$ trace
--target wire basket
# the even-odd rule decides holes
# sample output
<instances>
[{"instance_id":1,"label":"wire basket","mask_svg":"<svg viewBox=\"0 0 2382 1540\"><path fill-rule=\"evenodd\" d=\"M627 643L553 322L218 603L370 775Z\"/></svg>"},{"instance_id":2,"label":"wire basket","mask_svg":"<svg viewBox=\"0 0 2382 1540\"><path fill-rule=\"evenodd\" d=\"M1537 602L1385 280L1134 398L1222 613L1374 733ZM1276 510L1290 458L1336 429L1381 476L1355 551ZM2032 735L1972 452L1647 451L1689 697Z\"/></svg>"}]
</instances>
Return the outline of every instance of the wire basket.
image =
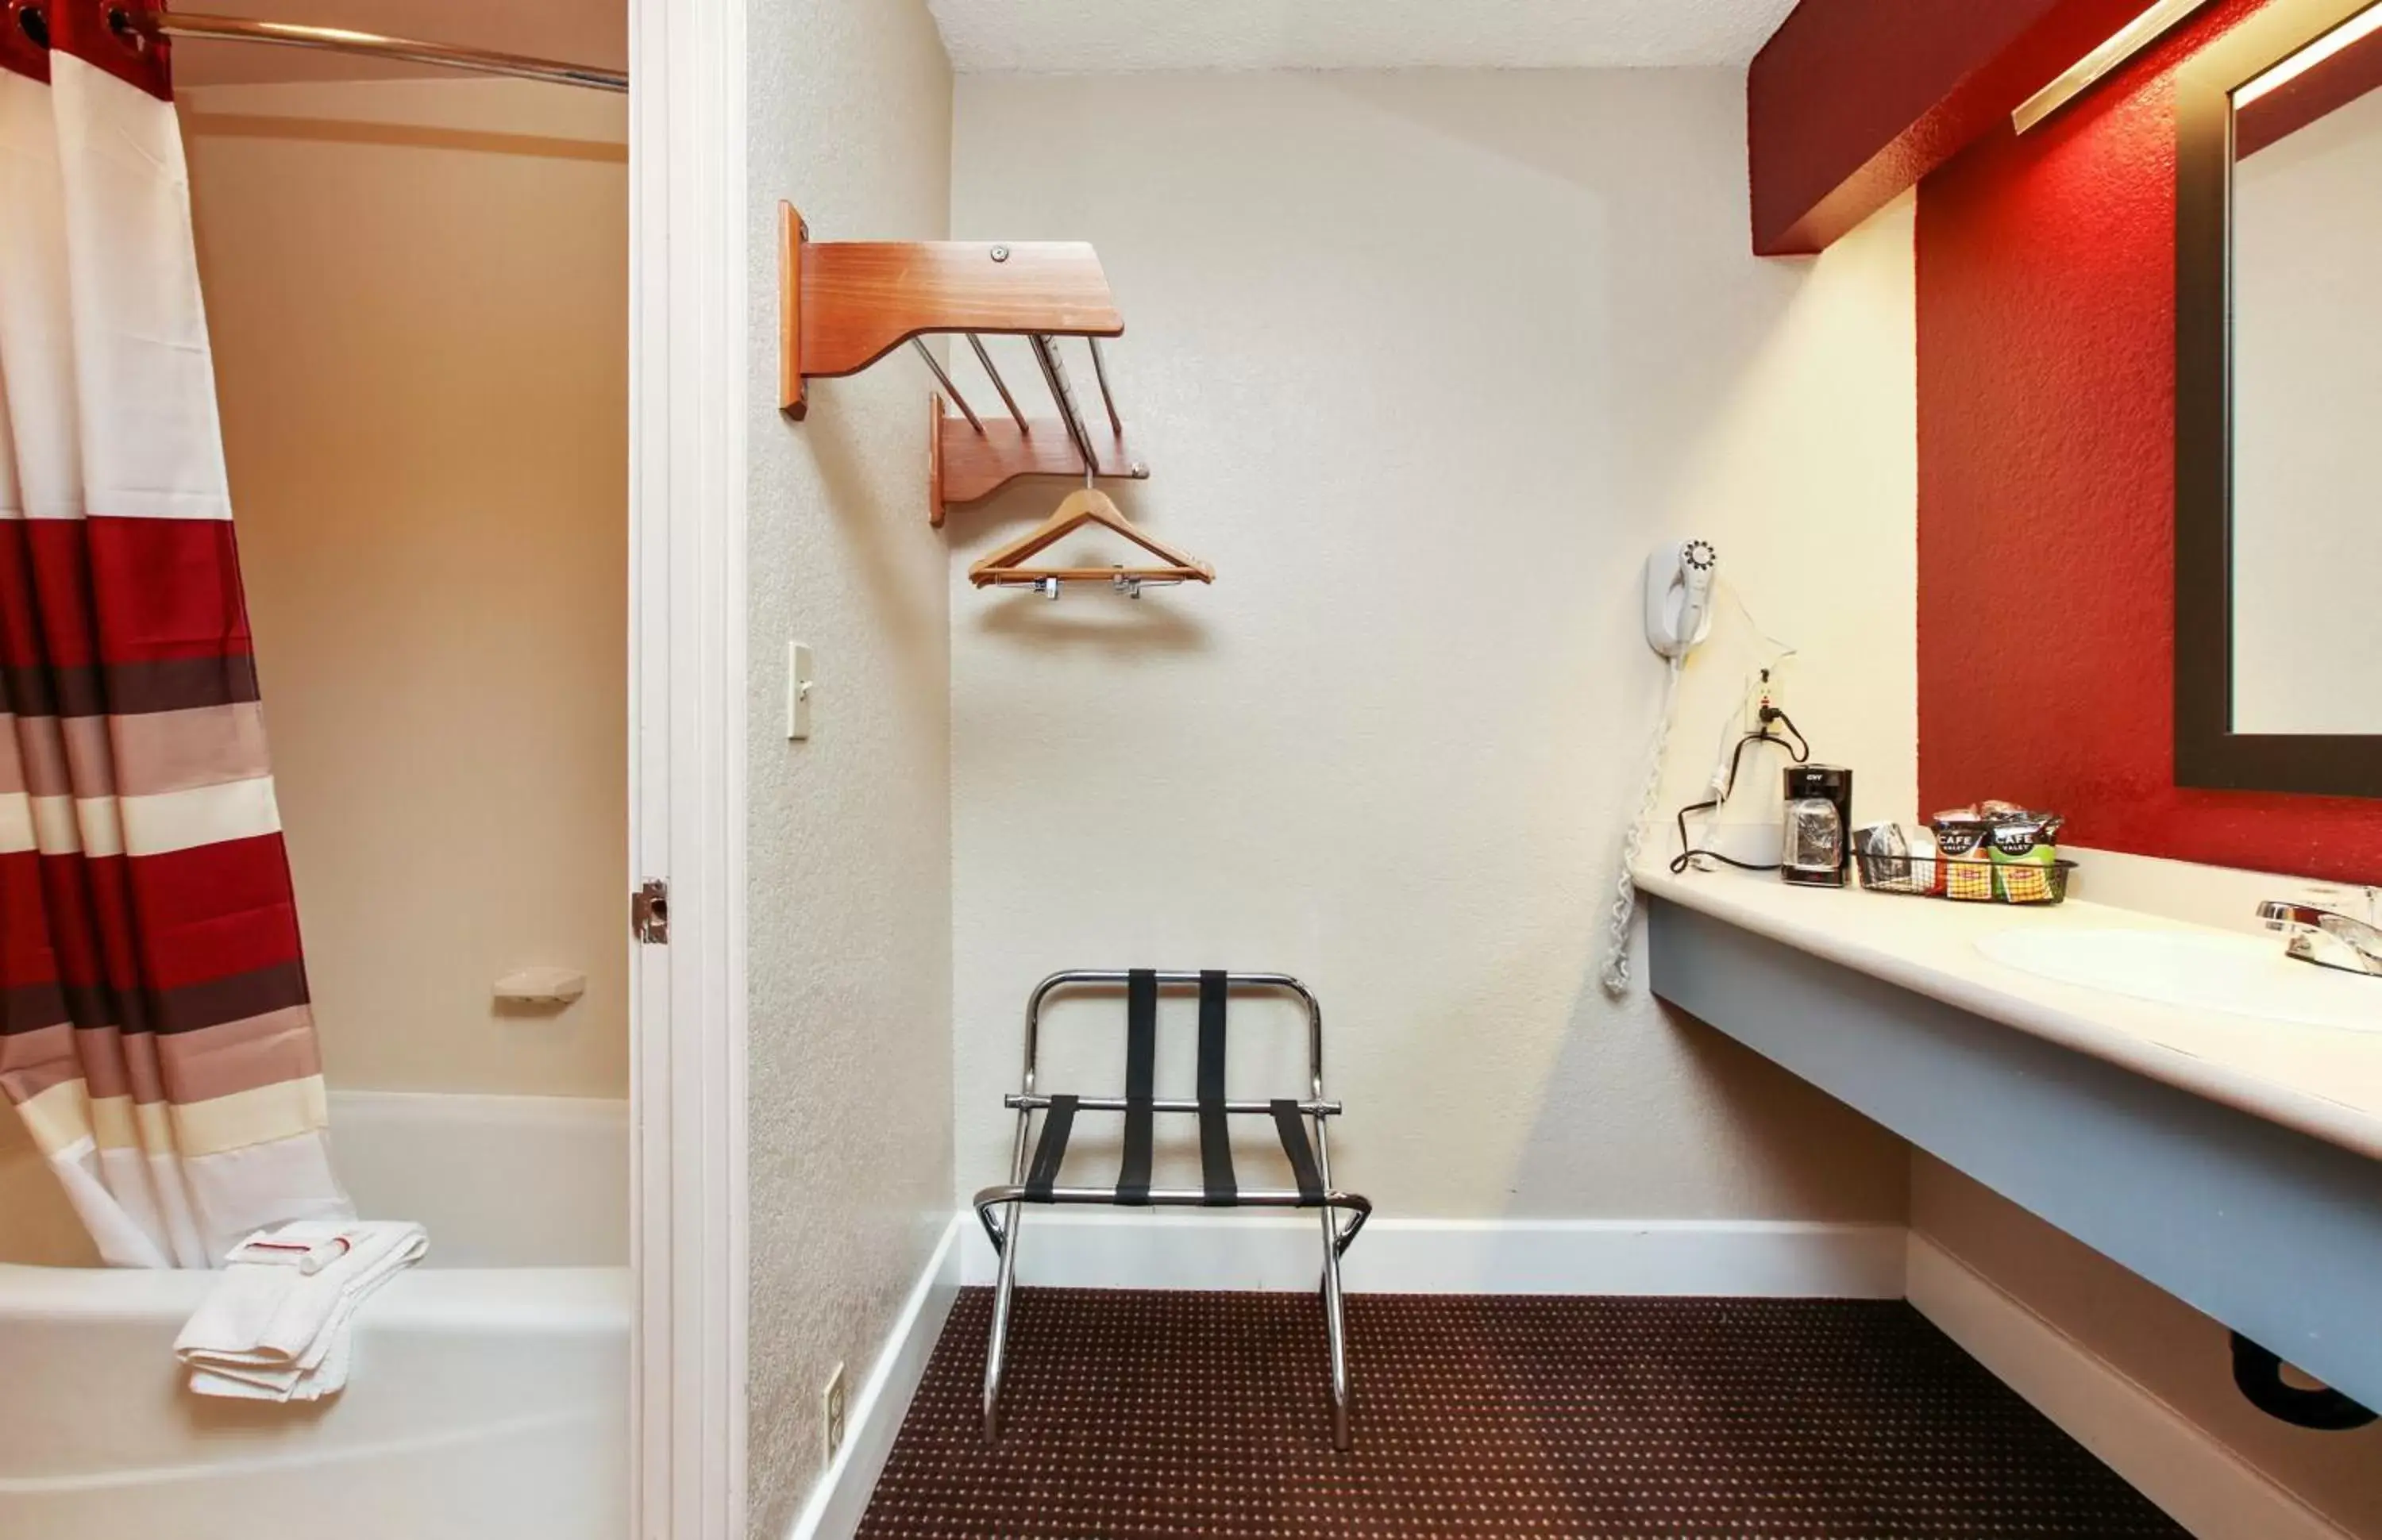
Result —
<instances>
[{"instance_id":1,"label":"wire basket","mask_svg":"<svg viewBox=\"0 0 2382 1540\"><path fill-rule=\"evenodd\" d=\"M1999 862L1983 858L1862 854L1855 857L1862 887L1876 892L1967 901L2030 905L2056 905L2065 900L2069 875L2078 863L2064 859L2049 862Z\"/></svg>"}]
</instances>

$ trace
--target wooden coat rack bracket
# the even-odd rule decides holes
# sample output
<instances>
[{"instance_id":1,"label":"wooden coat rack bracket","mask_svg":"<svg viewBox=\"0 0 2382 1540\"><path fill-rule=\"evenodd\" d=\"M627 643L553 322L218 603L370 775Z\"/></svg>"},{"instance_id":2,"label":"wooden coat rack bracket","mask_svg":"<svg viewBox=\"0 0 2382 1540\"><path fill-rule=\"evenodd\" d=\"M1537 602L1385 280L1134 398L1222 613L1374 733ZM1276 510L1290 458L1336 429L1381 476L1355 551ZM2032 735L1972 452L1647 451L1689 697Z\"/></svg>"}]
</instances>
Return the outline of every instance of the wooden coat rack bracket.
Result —
<instances>
[{"instance_id":1,"label":"wooden coat rack bracket","mask_svg":"<svg viewBox=\"0 0 2382 1540\"><path fill-rule=\"evenodd\" d=\"M806 412L806 380L856 373L912 338L934 332L1116 337L1124 330L1096 252L1088 243L878 242L814 243L793 205L781 203L780 283L781 409L798 420Z\"/></svg>"},{"instance_id":2,"label":"wooden coat rack bracket","mask_svg":"<svg viewBox=\"0 0 2382 1540\"><path fill-rule=\"evenodd\" d=\"M931 524L941 526L948 507L981 501L1021 475L1147 478L1148 469L1131 448L1110 391L1098 340L1123 335L1123 326L1095 251L1086 243L825 243L812 241L797 210L780 203L780 409L796 421L806 415L808 380L857 373L907 342L915 343L944 393L932 397L928 439ZM931 334L964 334L1007 409L1007 420L972 409L920 339ZM987 335L1025 336L1059 416L1028 417L982 343ZM1056 339L1081 336L1090 346L1106 422L1094 428L1075 396Z\"/></svg>"}]
</instances>

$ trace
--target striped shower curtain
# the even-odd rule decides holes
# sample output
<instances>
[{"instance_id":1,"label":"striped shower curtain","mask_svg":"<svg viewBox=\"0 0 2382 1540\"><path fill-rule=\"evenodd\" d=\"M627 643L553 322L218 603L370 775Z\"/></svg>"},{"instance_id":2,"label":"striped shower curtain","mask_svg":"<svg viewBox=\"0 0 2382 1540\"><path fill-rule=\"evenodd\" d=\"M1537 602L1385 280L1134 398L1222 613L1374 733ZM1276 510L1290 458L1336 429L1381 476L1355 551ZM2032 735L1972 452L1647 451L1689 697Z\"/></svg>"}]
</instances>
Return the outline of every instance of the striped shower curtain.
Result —
<instances>
[{"instance_id":1,"label":"striped shower curtain","mask_svg":"<svg viewBox=\"0 0 2382 1540\"><path fill-rule=\"evenodd\" d=\"M104 0L46 0L32 29L9 22L0 44L0 1082L111 1265L209 1267L248 1230L286 1220L352 1213L330 1165L325 1095L237 560L180 141L162 46L138 46L109 30Z\"/></svg>"}]
</instances>

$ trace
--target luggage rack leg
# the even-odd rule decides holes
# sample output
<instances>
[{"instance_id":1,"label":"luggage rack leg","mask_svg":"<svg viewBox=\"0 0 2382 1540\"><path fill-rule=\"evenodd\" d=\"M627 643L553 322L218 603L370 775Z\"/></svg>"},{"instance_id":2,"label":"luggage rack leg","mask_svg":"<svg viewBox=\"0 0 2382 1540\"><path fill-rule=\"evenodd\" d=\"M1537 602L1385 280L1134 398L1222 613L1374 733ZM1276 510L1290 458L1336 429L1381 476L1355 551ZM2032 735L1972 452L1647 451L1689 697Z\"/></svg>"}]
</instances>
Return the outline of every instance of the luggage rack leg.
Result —
<instances>
[{"instance_id":1,"label":"luggage rack leg","mask_svg":"<svg viewBox=\"0 0 2382 1540\"><path fill-rule=\"evenodd\" d=\"M1370 1211L1369 1205L1354 1212L1345 1233L1341 1229L1336 1210L1329 1205L1320 1211L1324 1262L1321 1288L1328 1338L1332 1439L1335 1449L1347 1452L1353 1446L1353 1399L1345 1336L1345 1315L1340 1268L1340 1257ZM1322 1180L1328 1190L1331 1183L1329 1140L1326 1118L1312 1115L1314 1146ZM1316 1100L1321 1101L1321 1076L1319 1052L1312 1081Z\"/></svg>"},{"instance_id":2,"label":"luggage rack leg","mask_svg":"<svg viewBox=\"0 0 2382 1540\"><path fill-rule=\"evenodd\" d=\"M1352 1397L1345 1338L1344 1311L1340 1275L1341 1240L1335 1221L1335 1211L1327 1207L1321 1214L1324 1261L1321 1288L1329 1347L1330 1384L1332 1441L1335 1448L1344 1451L1352 1448Z\"/></svg>"},{"instance_id":3,"label":"luggage rack leg","mask_svg":"<svg viewBox=\"0 0 2382 1540\"><path fill-rule=\"evenodd\" d=\"M1324 1260L1320 1289L1327 1324L1333 1447L1344 1451L1352 1447L1353 1399L1339 1259L1369 1218L1371 1205L1365 1197L1332 1190L1321 1195L1320 1221ZM988 1338L983 1395L985 1438L996 1443L1000 1436L999 1401L1004 1380L1006 1341L1013 1317L1019 1223L1025 1206L1022 1183L980 1191L975 1201L976 1211L999 1258L993 1314ZM1156 1189L1145 1195L1150 1207L1204 1207L1204 1195L1198 1189ZM1284 1209L1302 1205L1303 1195L1294 1192L1244 1192L1239 1194L1242 1206ZM1051 1195L1058 1203L1113 1204L1112 1190L1061 1188ZM1343 1210L1348 1216L1344 1226L1338 1221Z\"/></svg>"},{"instance_id":4,"label":"luggage rack leg","mask_svg":"<svg viewBox=\"0 0 2382 1540\"><path fill-rule=\"evenodd\" d=\"M983 1392L984 1436L988 1443L999 1437L999 1400L1005 1365L1005 1350L1014 1292L1019 1228L1024 1205L1013 1199L1002 1205L1001 1222L996 1226L989 1210L980 1205L977 1214L994 1245L999 1258L993 1315L988 1333ZM1012 1187L1018 1190L1026 1179L1034 1111L1020 1107L1013 1141ZM1023 1090L1030 1094L1035 1088L1036 1069L1030 1013Z\"/></svg>"},{"instance_id":5,"label":"luggage rack leg","mask_svg":"<svg viewBox=\"0 0 2382 1540\"><path fill-rule=\"evenodd\" d=\"M1007 1338L1014 1288L1021 1204L1007 1204L1003 1228L1005 1241L1000 1247L998 1279L988 1338L983 1388L984 1436L988 1443L999 1438L999 1399L1002 1384Z\"/></svg>"}]
</instances>

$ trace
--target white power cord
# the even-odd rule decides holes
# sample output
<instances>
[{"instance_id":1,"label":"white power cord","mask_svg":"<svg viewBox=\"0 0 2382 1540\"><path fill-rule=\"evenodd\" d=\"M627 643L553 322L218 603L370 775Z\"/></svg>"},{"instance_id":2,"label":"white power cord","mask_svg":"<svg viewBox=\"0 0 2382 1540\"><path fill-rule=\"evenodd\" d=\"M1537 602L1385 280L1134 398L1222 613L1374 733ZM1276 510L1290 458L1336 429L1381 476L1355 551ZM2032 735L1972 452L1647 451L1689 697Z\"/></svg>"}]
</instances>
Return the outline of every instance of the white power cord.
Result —
<instances>
[{"instance_id":1,"label":"white power cord","mask_svg":"<svg viewBox=\"0 0 2382 1540\"><path fill-rule=\"evenodd\" d=\"M1668 674L1642 795L1625 836L1611 916L1608 950L1601 979L1607 994L1619 998L1628 991L1631 972L1629 947L1637 895L1632 874L1642 848L1645 827L1658 802L1665 755L1685 656L1670 657Z\"/></svg>"}]
</instances>

